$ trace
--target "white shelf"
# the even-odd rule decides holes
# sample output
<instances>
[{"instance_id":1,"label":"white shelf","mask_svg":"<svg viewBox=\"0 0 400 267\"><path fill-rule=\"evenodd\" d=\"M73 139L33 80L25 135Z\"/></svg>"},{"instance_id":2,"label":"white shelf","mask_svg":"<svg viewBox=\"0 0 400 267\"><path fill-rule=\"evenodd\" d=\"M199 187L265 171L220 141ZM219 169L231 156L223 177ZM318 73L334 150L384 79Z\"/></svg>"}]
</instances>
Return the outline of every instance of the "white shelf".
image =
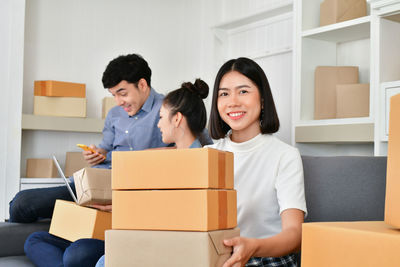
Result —
<instances>
[{"instance_id":1,"label":"white shelf","mask_svg":"<svg viewBox=\"0 0 400 267\"><path fill-rule=\"evenodd\" d=\"M64 184L63 178L21 178L21 183L24 184Z\"/></svg>"},{"instance_id":2,"label":"white shelf","mask_svg":"<svg viewBox=\"0 0 400 267\"><path fill-rule=\"evenodd\" d=\"M302 32L302 37L310 38L332 42L338 43L343 42L365 39L370 37L370 23L372 17L368 16L363 17L338 23L316 28L315 29L307 30Z\"/></svg>"},{"instance_id":3,"label":"white shelf","mask_svg":"<svg viewBox=\"0 0 400 267\"><path fill-rule=\"evenodd\" d=\"M104 120L95 118L82 118L62 117L40 116L29 114L22 114L22 130L37 130L60 131L82 132L101 133L104 126Z\"/></svg>"},{"instance_id":4,"label":"white shelf","mask_svg":"<svg viewBox=\"0 0 400 267\"><path fill-rule=\"evenodd\" d=\"M295 141L299 143L374 143L374 123L349 123L347 124L338 124L316 125L300 125L295 127Z\"/></svg>"},{"instance_id":5,"label":"white shelf","mask_svg":"<svg viewBox=\"0 0 400 267\"><path fill-rule=\"evenodd\" d=\"M232 20L226 21L213 26L214 29L227 30L235 28L243 25L252 23L260 20L266 18L275 16L293 11L293 0L282 0L273 6L272 6L267 9L245 16Z\"/></svg>"},{"instance_id":6,"label":"white shelf","mask_svg":"<svg viewBox=\"0 0 400 267\"><path fill-rule=\"evenodd\" d=\"M265 51L248 55L247 57L254 60L257 59L269 57L274 56L281 54L288 53L292 52L292 47L285 47L283 48L275 49L267 51Z\"/></svg>"},{"instance_id":7,"label":"white shelf","mask_svg":"<svg viewBox=\"0 0 400 267\"><path fill-rule=\"evenodd\" d=\"M332 119L312 120L301 120L295 124L297 125L295 126L319 126L338 125L359 124L366 124L373 123L373 119L369 117L360 117L358 118L344 118Z\"/></svg>"}]
</instances>

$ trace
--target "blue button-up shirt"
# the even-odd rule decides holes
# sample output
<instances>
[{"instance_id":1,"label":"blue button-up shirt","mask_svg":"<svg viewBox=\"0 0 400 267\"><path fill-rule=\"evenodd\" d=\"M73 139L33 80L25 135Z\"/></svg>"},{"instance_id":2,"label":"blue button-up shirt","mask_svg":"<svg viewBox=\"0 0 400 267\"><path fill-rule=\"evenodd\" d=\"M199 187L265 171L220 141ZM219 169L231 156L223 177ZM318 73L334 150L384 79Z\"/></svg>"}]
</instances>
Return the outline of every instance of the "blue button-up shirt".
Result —
<instances>
[{"instance_id":1,"label":"blue button-up shirt","mask_svg":"<svg viewBox=\"0 0 400 267\"><path fill-rule=\"evenodd\" d=\"M131 116L120 106L116 106L110 109L105 121L105 125L103 131L103 137L102 141L99 145L99 147L108 151L106 161L101 164L93 166L99 168L111 168L111 151L133 151L166 146L162 141L162 136L160 131L157 126L159 119L159 112L164 96L151 89L150 94L140 110L135 115Z\"/></svg>"}]
</instances>

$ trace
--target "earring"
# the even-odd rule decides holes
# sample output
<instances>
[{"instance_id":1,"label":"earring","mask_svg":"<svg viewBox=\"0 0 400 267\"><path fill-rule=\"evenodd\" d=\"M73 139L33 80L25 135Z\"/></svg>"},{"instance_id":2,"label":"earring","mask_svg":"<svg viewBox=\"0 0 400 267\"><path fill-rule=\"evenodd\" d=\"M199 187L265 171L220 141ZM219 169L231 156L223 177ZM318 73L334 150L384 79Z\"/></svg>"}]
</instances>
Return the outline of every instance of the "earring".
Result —
<instances>
[{"instance_id":1,"label":"earring","mask_svg":"<svg viewBox=\"0 0 400 267\"><path fill-rule=\"evenodd\" d=\"M262 107L260 114L260 122L259 123L261 128L262 128L263 122L264 113L264 109Z\"/></svg>"}]
</instances>

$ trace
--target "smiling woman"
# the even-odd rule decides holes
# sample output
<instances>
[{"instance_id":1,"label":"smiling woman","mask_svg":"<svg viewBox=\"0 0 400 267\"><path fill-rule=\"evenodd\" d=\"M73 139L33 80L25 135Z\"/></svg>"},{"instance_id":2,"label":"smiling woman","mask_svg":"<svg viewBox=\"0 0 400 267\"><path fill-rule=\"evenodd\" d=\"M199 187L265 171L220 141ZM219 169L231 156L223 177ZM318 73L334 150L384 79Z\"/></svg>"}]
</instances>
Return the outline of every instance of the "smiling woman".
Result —
<instances>
[{"instance_id":1,"label":"smiling woman","mask_svg":"<svg viewBox=\"0 0 400 267\"><path fill-rule=\"evenodd\" d=\"M268 81L264 72L258 64L248 58L238 58L226 62L220 69L215 80L210 120L210 131L212 139L220 139L211 147L221 150L234 152L234 164L235 187L237 191L237 206L238 226L241 230L241 237L225 240L224 244L233 248L234 252L222 267L237 266L296 266L296 260L293 253L300 248L301 238L301 225L304 220L304 215L307 211L305 202L302 164L299 152L294 148L282 142L272 135L279 130L279 121Z\"/></svg>"}]
</instances>

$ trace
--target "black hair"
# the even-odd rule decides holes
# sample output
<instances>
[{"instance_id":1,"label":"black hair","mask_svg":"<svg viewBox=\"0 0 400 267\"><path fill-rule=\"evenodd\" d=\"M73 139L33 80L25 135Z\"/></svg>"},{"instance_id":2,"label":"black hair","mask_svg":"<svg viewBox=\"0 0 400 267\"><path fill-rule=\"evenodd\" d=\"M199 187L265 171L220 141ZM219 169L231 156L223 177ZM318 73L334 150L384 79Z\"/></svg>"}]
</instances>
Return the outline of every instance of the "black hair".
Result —
<instances>
[{"instance_id":1,"label":"black hair","mask_svg":"<svg viewBox=\"0 0 400 267\"><path fill-rule=\"evenodd\" d=\"M230 60L222 65L222 66L218 72L215 80L211 107L210 122L209 124L210 128L210 134L213 139L217 139L224 138L227 133L230 129L230 126L223 121L219 114L217 105L218 99L218 93L221 80L225 74L233 71L237 71L252 81L258 88L260 95L260 103L261 107L260 118L260 128L262 134L270 133L274 133L278 131L280 125L273 98L268 80L262 68L254 61L247 58L241 57L239 58Z\"/></svg>"},{"instance_id":2,"label":"black hair","mask_svg":"<svg viewBox=\"0 0 400 267\"><path fill-rule=\"evenodd\" d=\"M200 79L196 79L194 85L190 82L182 83L181 88L175 90L167 94L163 101L163 105L170 108L170 116L172 116L179 112L186 118L189 128L193 135L198 136L202 132L206 125L207 118L206 109L203 100L208 96L209 90L207 83Z\"/></svg>"},{"instance_id":3,"label":"black hair","mask_svg":"<svg viewBox=\"0 0 400 267\"><path fill-rule=\"evenodd\" d=\"M145 79L149 87L151 86L151 70L148 65L148 64L143 58L143 57L137 54L130 54L126 55L122 55L110 61L105 70L103 74L102 81L104 88L108 89L113 87L119 84L123 79L129 83L137 84L141 78Z\"/></svg>"}]
</instances>

